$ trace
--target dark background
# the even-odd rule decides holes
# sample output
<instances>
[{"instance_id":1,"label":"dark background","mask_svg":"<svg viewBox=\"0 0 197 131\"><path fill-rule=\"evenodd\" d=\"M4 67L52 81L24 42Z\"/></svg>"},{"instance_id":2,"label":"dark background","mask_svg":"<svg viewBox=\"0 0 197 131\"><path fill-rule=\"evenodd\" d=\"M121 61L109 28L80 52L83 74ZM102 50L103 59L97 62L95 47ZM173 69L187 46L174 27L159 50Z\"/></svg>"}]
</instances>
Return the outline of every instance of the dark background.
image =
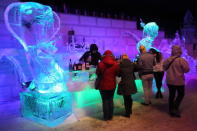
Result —
<instances>
[{"instance_id":1,"label":"dark background","mask_svg":"<svg viewBox=\"0 0 197 131\"><path fill-rule=\"evenodd\" d=\"M139 18L143 18L142 19L145 23L149 22L154 21L160 26L160 30L164 30L166 34L167 37L174 37L174 33L178 30L183 27L183 19L186 11L189 10L191 11L193 16L196 21L197 19L197 0L182 0L184 1L178 0L20 0L23 1L33 1L52 6L53 9L58 12L67 12L75 14L77 9L79 14L85 15L84 11L85 13L86 11L86 15L104 17L119 18L131 20L137 20L138 25L138 28L140 28L139 23Z\"/></svg>"}]
</instances>

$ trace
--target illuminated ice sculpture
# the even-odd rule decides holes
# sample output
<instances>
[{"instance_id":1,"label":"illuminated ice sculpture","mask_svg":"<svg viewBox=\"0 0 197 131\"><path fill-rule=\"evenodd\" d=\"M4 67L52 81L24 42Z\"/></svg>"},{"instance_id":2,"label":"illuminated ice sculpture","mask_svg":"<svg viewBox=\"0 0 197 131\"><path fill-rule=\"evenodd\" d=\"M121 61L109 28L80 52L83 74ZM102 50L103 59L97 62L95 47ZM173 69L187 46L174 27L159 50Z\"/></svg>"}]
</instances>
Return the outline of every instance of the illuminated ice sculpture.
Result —
<instances>
[{"instance_id":1,"label":"illuminated ice sculpture","mask_svg":"<svg viewBox=\"0 0 197 131\"><path fill-rule=\"evenodd\" d=\"M60 20L57 14L48 6L42 5L38 3L32 2L17 2L9 5L6 9L4 15L5 19L5 23L8 29L12 34L20 43L24 48L27 57L31 66L31 71L33 75L33 79L27 91L20 93L21 107L21 112L24 117L49 126L56 126L72 113L71 94L67 91L66 82L68 80L63 70L56 61L54 55L57 50L55 46L55 41L53 40L55 36L58 32L60 28Z\"/></svg>"},{"instance_id":2,"label":"illuminated ice sculpture","mask_svg":"<svg viewBox=\"0 0 197 131\"><path fill-rule=\"evenodd\" d=\"M142 22L140 24L143 28L143 36L142 40L140 40L137 44L137 48L138 52L139 50L140 45L144 45L148 51L151 47L152 47L154 39L158 36L158 32L159 28L157 24L154 22L150 22L146 24Z\"/></svg>"}]
</instances>

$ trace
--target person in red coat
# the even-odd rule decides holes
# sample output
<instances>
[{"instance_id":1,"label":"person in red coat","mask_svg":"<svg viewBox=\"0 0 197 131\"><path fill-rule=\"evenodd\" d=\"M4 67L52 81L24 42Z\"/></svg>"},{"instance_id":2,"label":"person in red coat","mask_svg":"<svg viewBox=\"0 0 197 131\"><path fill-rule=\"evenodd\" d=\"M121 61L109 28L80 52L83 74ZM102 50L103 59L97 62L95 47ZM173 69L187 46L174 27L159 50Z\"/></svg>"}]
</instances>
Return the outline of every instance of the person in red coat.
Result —
<instances>
[{"instance_id":1,"label":"person in red coat","mask_svg":"<svg viewBox=\"0 0 197 131\"><path fill-rule=\"evenodd\" d=\"M103 114L104 120L111 120L113 117L113 99L114 93L116 86L116 76L118 75L119 71L119 66L114 57L111 51L110 50L106 50L108 51L105 51L101 61L98 65L96 70L96 74L98 75L102 75L102 78L99 84L99 90L101 95L103 107Z\"/></svg>"}]
</instances>

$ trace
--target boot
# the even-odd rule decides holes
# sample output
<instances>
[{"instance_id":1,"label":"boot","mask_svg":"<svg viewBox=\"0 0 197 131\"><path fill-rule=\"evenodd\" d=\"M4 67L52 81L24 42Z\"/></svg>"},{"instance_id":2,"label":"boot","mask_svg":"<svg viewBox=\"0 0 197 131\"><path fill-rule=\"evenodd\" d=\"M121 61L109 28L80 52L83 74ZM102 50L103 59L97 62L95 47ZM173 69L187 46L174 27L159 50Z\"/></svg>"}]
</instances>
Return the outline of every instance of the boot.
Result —
<instances>
[{"instance_id":1,"label":"boot","mask_svg":"<svg viewBox=\"0 0 197 131\"><path fill-rule=\"evenodd\" d=\"M160 94L159 91L158 91L155 96L156 99L160 98Z\"/></svg>"},{"instance_id":2,"label":"boot","mask_svg":"<svg viewBox=\"0 0 197 131\"><path fill-rule=\"evenodd\" d=\"M159 98L163 98L163 96L161 92L160 93Z\"/></svg>"},{"instance_id":3,"label":"boot","mask_svg":"<svg viewBox=\"0 0 197 131\"><path fill-rule=\"evenodd\" d=\"M171 117L175 117L175 110L174 109L170 109L169 112L169 113Z\"/></svg>"},{"instance_id":4,"label":"boot","mask_svg":"<svg viewBox=\"0 0 197 131\"><path fill-rule=\"evenodd\" d=\"M175 117L180 118L181 116L180 112L181 111L177 110L174 109L169 112L169 113L171 117Z\"/></svg>"},{"instance_id":5,"label":"boot","mask_svg":"<svg viewBox=\"0 0 197 131\"><path fill-rule=\"evenodd\" d=\"M130 114L125 114L124 116L128 118L130 118Z\"/></svg>"},{"instance_id":6,"label":"boot","mask_svg":"<svg viewBox=\"0 0 197 131\"><path fill-rule=\"evenodd\" d=\"M177 109L175 109L175 117L176 117L180 118L181 116L180 111Z\"/></svg>"}]
</instances>

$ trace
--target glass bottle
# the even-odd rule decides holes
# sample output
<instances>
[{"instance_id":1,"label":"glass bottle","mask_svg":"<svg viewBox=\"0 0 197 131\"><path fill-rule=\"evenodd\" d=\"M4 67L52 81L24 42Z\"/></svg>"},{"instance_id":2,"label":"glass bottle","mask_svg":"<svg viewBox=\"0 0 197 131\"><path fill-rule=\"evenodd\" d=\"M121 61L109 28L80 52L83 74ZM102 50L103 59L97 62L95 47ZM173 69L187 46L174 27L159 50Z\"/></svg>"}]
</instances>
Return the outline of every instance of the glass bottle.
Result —
<instances>
[{"instance_id":1,"label":"glass bottle","mask_svg":"<svg viewBox=\"0 0 197 131\"><path fill-rule=\"evenodd\" d=\"M73 67L71 59L69 61L69 71L72 71L72 67Z\"/></svg>"}]
</instances>

